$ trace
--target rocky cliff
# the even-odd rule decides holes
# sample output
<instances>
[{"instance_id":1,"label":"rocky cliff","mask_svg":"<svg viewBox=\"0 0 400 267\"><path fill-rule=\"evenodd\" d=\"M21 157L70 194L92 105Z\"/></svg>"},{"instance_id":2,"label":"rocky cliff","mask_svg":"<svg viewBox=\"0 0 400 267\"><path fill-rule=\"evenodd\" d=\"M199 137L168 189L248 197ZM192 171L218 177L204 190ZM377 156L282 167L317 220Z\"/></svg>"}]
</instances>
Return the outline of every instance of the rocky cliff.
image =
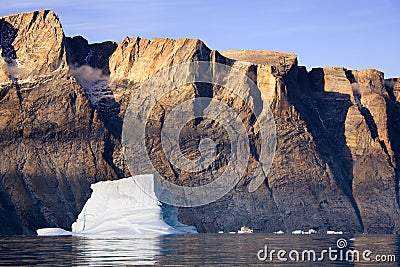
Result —
<instances>
[{"instance_id":1,"label":"rocky cliff","mask_svg":"<svg viewBox=\"0 0 400 267\"><path fill-rule=\"evenodd\" d=\"M2 154L0 162L0 232L4 234L19 233L30 233L38 227L51 226L69 227L90 195L90 184L100 179L114 179L118 177L107 160L106 152L112 141L112 137L98 117L98 113L93 109L84 90L72 75L66 59L66 41L58 18L51 10L10 16L1 18L1 56L2 72L0 90L0 150Z\"/></svg>"},{"instance_id":2,"label":"rocky cliff","mask_svg":"<svg viewBox=\"0 0 400 267\"><path fill-rule=\"evenodd\" d=\"M169 163L161 146L160 132L166 117L174 106L189 99L201 97L216 99L233 107L243 122L250 140L250 157L246 172L235 187L227 195L215 202L195 208L180 208L180 221L190 225L196 225L198 231L208 232L236 230L244 225L266 232L312 228L321 231L331 229L352 232L381 233L400 233L399 179L400 141L400 82L396 79L384 80L384 74L375 70L354 71L343 68L319 68L308 71L298 64L296 55L278 52L237 50L220 53L210 49L198 39L160 39L126 38L119 43L109 42L90 44L82 37L65 37L58 18L51 10L1 17L0 100L0 215L0 234L32 233L36 228L53 227L68 228L76 218L91 193L89 184L102 180L116 179L138 173L133 169L128 169L121 144L123 121L131 96L150 77L159 71L184 62L210 61L227 65L242 72L258 85L258 92L248 92L249 102L256 103L263 94L274 116L277 138L275 157L269 172L260 175L264 182L257 190L251 193L247 190L257 161L262 137L252 113L239 99L220 86L197 83L185 85L176 92L162 95L152 110L145 147L156 170L174 183L189 186L204 184L217 178L225 169L231 153L226 131L217 121L205 119L188 122L182 130L180 142L182 153L189 158L198 157L200 140L205 137L212 139L217 145L216 157L210 168L199 176L183 171Z\"/></svg>"}]
</instances>

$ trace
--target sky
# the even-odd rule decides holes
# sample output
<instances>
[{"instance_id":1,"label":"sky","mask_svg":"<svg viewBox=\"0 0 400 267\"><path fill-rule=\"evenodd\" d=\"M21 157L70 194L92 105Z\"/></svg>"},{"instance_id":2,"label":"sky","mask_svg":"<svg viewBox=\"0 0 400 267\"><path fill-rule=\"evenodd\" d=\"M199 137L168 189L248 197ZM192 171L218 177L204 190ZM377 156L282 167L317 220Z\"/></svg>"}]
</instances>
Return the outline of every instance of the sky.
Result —
<instances>
[{"instance_id":1,"label":"sky","mask_svg":"<svg viewBox=\"0 0 400 267\"><path fill-rule=\"evenodd\" d=\"M365 0L296 0L254 1L182 0L115 0L111 1L99 0L35 0L28 1L11 0L1 0L0 16L43 9L53 9L59 16L66 36L82 35L92 43L110 40L119 42L126 36L134 37L138 36L149 39L156 37L180 38L184 37L201 39L209 48L221 51L240 49L263 50L270 50L296 53L300 64L308 68L326 66L341 66L351 69L374 68L385 72L385 77L400 77L400 0L369 1Z\"/></svg>"}]
</instances>

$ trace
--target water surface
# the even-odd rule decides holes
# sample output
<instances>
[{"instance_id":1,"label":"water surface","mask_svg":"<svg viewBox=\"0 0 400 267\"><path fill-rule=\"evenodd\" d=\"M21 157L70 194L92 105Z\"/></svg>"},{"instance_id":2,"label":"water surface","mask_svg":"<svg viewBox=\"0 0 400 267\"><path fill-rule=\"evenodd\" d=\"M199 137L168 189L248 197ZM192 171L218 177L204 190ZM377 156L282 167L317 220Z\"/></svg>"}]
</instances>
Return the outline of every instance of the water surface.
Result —
<instances>
[{"instance_id":1,"label":"water surface","mask_svg":"<svg viewBox=\"0 0 400 267\"><path fill-rule=\"evenodd\" d=\"M233 266L261 266L265 265L274 266L383 266L400 266L400 237L395 235L367 235L345 236L313 235L281 235L259 234L195 234L193 235L146 236L125 236L120 238L63 236L57 237L6 237L0 238L0 266L42 265L55 266L107 266L146 265L201 266L220 265ZM329 260L328 255L324 255L323 261L318 261L321 257L321 250L337 249L337 257L341 250L344 256L347 250L356 250L361 253L369 249L373 253L369 255L370 261L362 259L355 261L343 259ZM306 250L315 250L317 261L309 260L305 254L306 260L301 260L301 253ZM288 259L288 253L293 250L298 251L300 255L299 262ZM279 260L276 253L280 250L286 251L287 261ZM337 240L343 237L346 246L338 250ZM265 246L268 248L268 255L273 250L272 258L263 259ZM375 256L386 256L387 261L383 263L377 263ZM388 256L395 256L395 262ZM257 254L261 255L262 260L258 259ZM297 254L292 252L292 257Z\"/></svg>"}]
</instances>

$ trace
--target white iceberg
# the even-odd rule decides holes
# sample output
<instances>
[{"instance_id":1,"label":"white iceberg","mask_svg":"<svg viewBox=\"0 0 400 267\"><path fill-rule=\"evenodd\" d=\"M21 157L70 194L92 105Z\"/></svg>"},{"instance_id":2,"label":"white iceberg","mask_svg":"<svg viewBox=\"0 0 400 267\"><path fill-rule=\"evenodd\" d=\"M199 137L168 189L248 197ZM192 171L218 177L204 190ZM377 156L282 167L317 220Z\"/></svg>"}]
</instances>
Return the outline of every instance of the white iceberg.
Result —
<instances>
[{"instance_id":1,"label":"white iceberg","mask_svg":"<svg viewBox=\"0 0 400 267\"><path fill-rule=\"evenodd\" d=\"M157 195L168 194L169 192L159 185L156 178L152 175L140 175L113 181L105 181L94 184L91 187L93 191L91 196L83 208L77 219L72 225L72 233L59 228L46 228L37 230L38 235L110 235L153 234L157 235L168 234L176 234L197 233L195 227L185 225L179 222L177 218L177 208L173 206L163 204L158 201Z\"/></svg>"},{"instance_id":2,"label":"white iceberg","mask_svg":"<svg viewBox=\"0 0 400 267\"><path fill-rule=\"evenodd\" d=\"M292 231L292 234L297 234L297 235L301 234L304 235L317 234L317 231L313 229L310 229L307 231L298 230Z\"/></svg>"},{"instance_id":3,"label":"white iceberg","mask_svg":"<svg viewBox=\"0 0 400 267\"><path fill-rule=\"evenodd\" d=\"M301 234L309 234L307 235L312 234L317 234L317 231L313 229L309 229L308 231L305 231Z\"/></svg>"},{"instance_id":4,"label":"white iceberg","mask_svg":"<svg viewBox=\"0 0 400 267\"><path fill-rule=\"evenodd\" d=\"M253 229L251 229L245 226L242 226L240 230L239 229L237 233L241 234L246 233L253 233Z\"/></svg>"},{"instance_id":5,"label":"white iceberg","mask_svg":"<svg viewBox=\"0 0 400 267\"><path fill-rule=\"evenodd\" d=\"M304 232L301 230L296 230L292 231L292 234L301 234Z\"/></svg>"},{"instance_id":6,"label":"white iceberg","mask_svg":"<svg viewBox=\"0 0 400 267\"><path fill-rule=\"evenodd\" d=\"M72 235L72 232L64 230L65 229L57 228L42 228L37 230L37 234L40 236L57 236L68 235Z\"/></svg>"},{"instance_id":7,"label":"white iceberg","mask_svg":"<svg viewBox=\"0 0 400 267\"><path fill-rule=\"evenodd\" d=\"M327 233L329 235L343 235L343 231L336 231L328 230Z\"/></svg>"}]
</instances>

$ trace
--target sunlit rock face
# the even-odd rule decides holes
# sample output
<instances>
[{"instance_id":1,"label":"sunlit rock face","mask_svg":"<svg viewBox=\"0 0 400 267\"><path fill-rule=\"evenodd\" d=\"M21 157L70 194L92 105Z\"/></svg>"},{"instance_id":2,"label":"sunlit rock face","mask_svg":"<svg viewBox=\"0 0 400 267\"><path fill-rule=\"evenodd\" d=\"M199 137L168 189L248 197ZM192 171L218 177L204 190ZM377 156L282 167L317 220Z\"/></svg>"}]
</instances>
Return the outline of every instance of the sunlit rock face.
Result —
<instances>
[{"instance_id":1,"label":"sunlit rock face","mask_svg":"<svg viewBox=\"0 0 400 267\"><path fill-rule=\"evenodd\" d=\"M4 234L19 233L31 233L36 227L57 226L68 228L76 218L90 194L90 185L98 179L114 179L118 178L111 164L107 162L107 146L113 146L112 137L98 118L98 114L92 107L85 91L71 74L66 58L65 38L58 17L51 10L1 17L1 48L0 48L2 64L1 69L6 75L1 77L0 92L0 150L2 154L0 162L0 232Z\"/></svg>"},{"instance_id":2,"label":"sunlit rock face","mask_svg":"<svg viewBox=\"0 0 400 267\"><path fill-rule=\"evenodd\" d=\"M57 15L51 10L37 12L25 13L1 18L1 27L2 33L1 46L2 48L1 53L2 75L0 75L0 83L8 81L9 75L22 80L41 75L49 75L57 69L66 67L64 46L63 45L64 35ZM4 63L8 68L3 69Z\"/></svg>"},{"instance_id":3,"label":"sunlit rock face","mask_svg":"<svg viewBox=\"0 0 400 267\"><path fill-rule=\"evenodd\" d=\"M196 83L183 86L177 91L161 96L151 113L146 147L155 169L170 181L180 185L197 186L217 179L226 168L231 154L229 139L221 121L203 120L188 122L182 132L180 145L183 154L189 158L198 158L200 140L206 137L212 139L217 146L216 157L210 168L200 176L182 171L170 164L162 150L159 133L170 111L178 104L191 98L208 97L230 105L239 114L251 141L251 151L247 170L236 186L225 196L217 201L201 207L179 209L179 219L187 225L195 225L199 232L233 231L245 225L257 231L271 232L281 230L288 232L298 229L315 229L320 232L333 229L347 232L400 233L399 196L400 111L399 104L400 87L397 79L384 80L384 74L376 70L355 71L340 67L319 68L308 71L298 64L296 55L278 52L235 50L220 53L210 49L199 39L160 39L126 38L118 43L89 44L83 37L65 38L58 18L51 10L9 16L1 18L0 99L0 146L3 156L0 162L0 233L31 233L38 228L59 227L69 230L91 193L90 185L98 181L113 180L138 174L127 167L121 143L124 116L131 97L151 76L174 65L187 62L209 61L228 65L246 75L258 86L257 92L248 95L249 103L256 103L262 94L274 116L277 138L276 154L271 169L261 177L264 182L254 193L248 193L249 181L257 163L261 140L259 125L252 118L252 111L227 90L219 86Z\"/></svg>"}]
</instances>

